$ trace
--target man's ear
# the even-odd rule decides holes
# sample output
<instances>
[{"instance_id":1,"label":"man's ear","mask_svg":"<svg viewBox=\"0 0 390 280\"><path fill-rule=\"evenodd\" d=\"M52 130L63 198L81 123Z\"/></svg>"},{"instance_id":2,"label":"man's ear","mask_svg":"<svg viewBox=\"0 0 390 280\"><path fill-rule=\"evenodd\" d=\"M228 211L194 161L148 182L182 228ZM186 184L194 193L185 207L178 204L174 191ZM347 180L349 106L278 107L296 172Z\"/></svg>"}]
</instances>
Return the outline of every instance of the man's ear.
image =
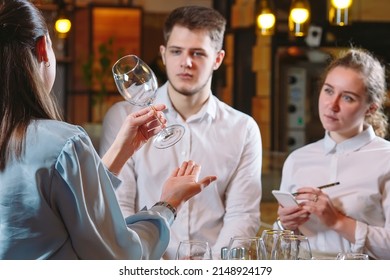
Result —
<instances>
[{"instance_id":1,"label":"man's ear","mask_svg":"<svg viewBox=\"0 0 390 280\"><path fill-rule=\"evenodd\" d=\"M223 61L225 55L225 51L223 50L219 50L221 51L218 51L215 61L214 65L213 70L217 70L219 68Z\"/></svg>"},{"instance_id":2,"label":"man's ear","mask_svg":"<svg viewBox=\"0 0 390 280\"><path fill-rule=\"evenodd\" d=\"M46 36L42 36L40 37L39 37L36 43L36 53L38 62L48 62L47 47L47 40Z\"/></svg>"},{"instance_id":3,"label":"man's ear","mask_svg":"<svg viewBox=\"0 0 390 280\"><path fill-rule=\"evenodd\" d=\"M165 53L166 49L164 45L160 45L160 52L163 64L165 65L166 64L165 61Z\"/></svg>"}]
</instances>

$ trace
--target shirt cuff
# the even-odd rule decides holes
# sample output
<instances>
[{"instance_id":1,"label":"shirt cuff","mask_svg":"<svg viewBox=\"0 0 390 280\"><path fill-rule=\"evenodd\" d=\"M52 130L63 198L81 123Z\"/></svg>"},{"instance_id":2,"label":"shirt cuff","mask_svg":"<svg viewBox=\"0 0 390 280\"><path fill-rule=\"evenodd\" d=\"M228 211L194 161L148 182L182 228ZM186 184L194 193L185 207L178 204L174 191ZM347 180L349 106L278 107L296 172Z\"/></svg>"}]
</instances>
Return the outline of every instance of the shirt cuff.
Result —
<instances>
[{"instance_id":1,"label":"shirt cuff","mask_svg":"<svg viewBox=\"0 0 390 280\"><path fill-rule=\"evenodd\" d=\"M167 207L161 205L157 205L150 208L149 210L157 212L168 221L169 225L172 225L175 217L174 216L173 212Z\"/></svg>"},{"instance_id":2,"label":"shirt cuff","mask_svg":"<svg viewBox=\"0 0 390 280\"><path fill-rule=\"evenodd\" d=\"M112 185L115 191L117 189L122 182L122 181L117 175L113 173L107 168L106 167L107 173L108 174L110 179L111 179Z\"/></svg>"},{"instance_id":3,"label":"shirt cuff","mask_svg":"<svg viewBox=\"0 0 390 280\"><path fill-rule=\"evenodd\" d=\"M357 221L356 220L355 239L355 243L353 244L351 244L351 251L354 253L362 253L364 249L365 245L365 241L368 233L368 225L364 223Z\"/></svg>"}]
</instances>

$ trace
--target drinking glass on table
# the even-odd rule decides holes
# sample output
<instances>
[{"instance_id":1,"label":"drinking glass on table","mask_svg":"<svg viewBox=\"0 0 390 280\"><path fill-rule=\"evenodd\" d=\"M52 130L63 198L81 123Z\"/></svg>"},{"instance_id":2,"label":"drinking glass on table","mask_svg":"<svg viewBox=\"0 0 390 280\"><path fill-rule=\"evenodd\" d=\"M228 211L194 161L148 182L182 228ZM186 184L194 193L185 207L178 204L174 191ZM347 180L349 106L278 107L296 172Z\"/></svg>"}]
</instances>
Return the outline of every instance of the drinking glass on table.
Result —
<instances>
[{"instance_id":1,"label":"drinking glass on table","mask_svg":"<svg viewBox=\"0 0 390 280\"><path fill-rule=\"evenodd\" d=\"M255 260L264 259L265 255L265 249L263 241L260 237L233 237L230 241L228 248L228 260Z\"/></svg>"},{"instance_id":2,"label":"drinking glass on table","mask_svg":"<svg viewBox=\"0 0 390 280\"><path fill-rule=\"evenodd\" d=\"M288 234L282 234L279 238L278 242L276 246L274 257L279 260L312 260L312 255L310 246L309 241L307 237L302 235Z\"/></svg>"},{"instance_id":3,"label":"drinking glass on table","mask_svg":"<svg viewBox=\"0 0 390 280\"><path fill-rule=\"evenodd\" d=\"M209 246L208 242L204 241L194 240L186 240L180 242L177 251L176 256L176 260L210 260L212 259L212 255L210 246Z\"/></svg>"},{"instance_id":4,"label":"drinking glass on table","mask_svg":"<svg viewBox=\"0 0 390 280\"><path fill-rule=\"evenodd\" d=\"M279 230L269 229L267 230L263 230L261 237L264 243L265 251L265 257L264 259L270 260L275 259L275 257L276 251L280 236L283 234L294 234L294 232L290 230Z\"/></svg>"},{"instance_id":5,"label":"drinking glass on table","mask_svg":"<svg viewBox=\"0 0 390 280\"><path fill-rule=\"evenodd\" d=\"M336 258L336 260L369 260L369 258L367 254L361 253L339 253Z\"/></svg>"}]
</instances>

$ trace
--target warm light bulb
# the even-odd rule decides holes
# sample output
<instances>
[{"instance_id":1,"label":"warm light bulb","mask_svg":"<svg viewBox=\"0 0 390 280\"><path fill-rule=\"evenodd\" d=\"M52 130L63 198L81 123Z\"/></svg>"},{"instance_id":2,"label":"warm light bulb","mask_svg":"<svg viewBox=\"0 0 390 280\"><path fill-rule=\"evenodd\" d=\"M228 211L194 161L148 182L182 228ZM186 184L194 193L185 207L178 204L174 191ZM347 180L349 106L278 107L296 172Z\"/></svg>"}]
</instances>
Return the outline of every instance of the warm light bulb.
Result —
<instances>
[{"instance_id":1,"label":"warm light bulb","mask_svg":"<svg viewBox=\"0 0 390 280\"><path fill-rule=\"evenodd\" d=\"M344 26L350 24L349 10L351 5L352 5L352 0L332 0L330 1L331 5L329 8L329 22L334 25L340 26Z\"/></svg>"},{"instance_id":2,"label":"warm light bulb","mask_svg":"<svg viewBox=\"0 0 390 280\"><path fill-rule=\"evenodd\" d=\"M331 0L332 5L336 8L341 9L345 9L350 7L352 3L352 0Z\"/></svg>"},{"instance_id":3,"label":"warm light bulb","mask_svg":"<svg viewBox=\"0 0 390 280\"><path fill-rule=\"evenodd\" d=\"M263 13L258 16L257 21L259 27L262 28L268 29L273 27L275 23L275 16L271 13Z\"/></svg>"},{"instance_id":4,"label":"warm light bulb","mask_svg":"<svg viewBox=\"0 0 390 280\"><path fill-rule=\"evenodd\" d=\"M62 34L65 34L69 32L71 28L71 23L69 19L63 18L59 18L55 23L55 27L56 31Z\"/></svg>"},{"instance_id":5,"label":"warm light bulb","mask_svg":"<svg viewBox=\"0 0 390 280\"><path fill-rule=\"evenodd\" d=\"M309 12L307 9L303 8L293 8L290 13L292 20L296 23L301 24L307 21L309 17Z\"/></svg>"}]
</instances>

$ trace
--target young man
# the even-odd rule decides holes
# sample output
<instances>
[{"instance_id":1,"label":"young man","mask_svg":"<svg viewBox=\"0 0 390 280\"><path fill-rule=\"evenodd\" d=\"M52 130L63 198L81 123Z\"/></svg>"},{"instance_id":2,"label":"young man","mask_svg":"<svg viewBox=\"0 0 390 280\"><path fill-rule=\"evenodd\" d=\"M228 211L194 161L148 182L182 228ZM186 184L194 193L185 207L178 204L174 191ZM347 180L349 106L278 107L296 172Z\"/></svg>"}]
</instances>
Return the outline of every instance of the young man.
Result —
<instances>
[{"instance_id":1,"label":"young man","mask_svg":"<svg viewBox=\"0 0 390 280\"><path fill-rule=\"evenodd\" d=\"M206 189L198 196L184 204L171 231L171 240L164 258L174 260L178 244L182 240L195 239L209 241L215 258L219 258L221 247L227 246L232 236L255 236L260 225L261 175L262 152L260 131L255 121L249 116L230 107L216 98L211 91L212 72L217 70L222 63L225 53L222 49L226 21L221 14L211 8L188 6L175 9L167 18L164 28L165 45L159 47L169 80L157 92L156 103L164 103L167 107L164 114L169 124L179 123L185 127L184 137L173 146L167 149L156 149L149 140L128 162L121 174L123 183L117 190L118 201L125 216L145 207L151 207L160 194L162 182L166 179L166 170L176 166L184 160L193 159L201 165L203 172L217 175L218 179L214 187ZM113 140L124 117L137 108L124 101L116 104L109 110L104 120L102 144L103 153Z\"/></svg>"}]
</instances>

